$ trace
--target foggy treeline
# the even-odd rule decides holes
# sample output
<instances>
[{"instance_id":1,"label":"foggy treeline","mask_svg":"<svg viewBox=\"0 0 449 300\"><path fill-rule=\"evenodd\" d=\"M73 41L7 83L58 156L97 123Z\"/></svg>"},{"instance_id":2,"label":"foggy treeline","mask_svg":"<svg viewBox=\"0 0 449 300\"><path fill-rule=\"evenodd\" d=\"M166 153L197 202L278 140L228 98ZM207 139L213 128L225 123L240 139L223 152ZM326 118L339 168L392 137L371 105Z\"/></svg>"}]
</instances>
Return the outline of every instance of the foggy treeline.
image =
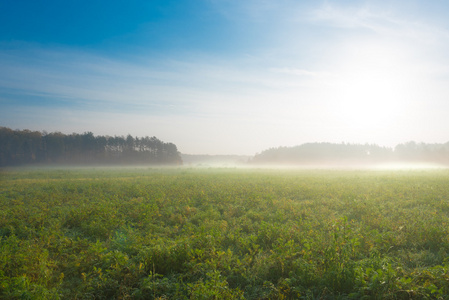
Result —
<instances>
[{"instance_id":1,"label":"foggy treeline","mask_svg":"<svg viewBox=\"0 0 449 300\"><path fill-rule=\"evenodd\" d=\"M4 127L0 127L0 166L8 166L34 164L182 164L183 160L174 143L165 143L155 137L109 136L95 136L92 132L65 134L58 132L51 133L26 130L14 130ZM399 144L393 148L379 146L375 144L323 143L308 143L292 147L285 147L271 148L256 155L252 158L238 159L240 163L247 160L251 164L310 165L377 164L398 162L403 163L431 163L449 165L449 142L442 144L433 144L410 142ZM200 161L209 163L218 157L216 156L191 156L184 154L185 159L189 163ZM229 159L238 160L233 156L225 156Z\"/></svg>"},{"instance_id":2,"label":"foggy treeline","mask_svg":"<svg viewBox=\"0 0 449 300\"><path fill-rule=\"evenodd\" d=\"M68 135L58 132L50 133L26 130L14 130L4 127L0 127L0 166L6 166L32 164L107 164L183 164L175 143L165 143L154 137L145 137L139 138L130 136L96 136L91 132L80 134L73 133Z\"/></svg>"},{"instance_id":3,"label":"foggy treeline","mask_svg":"<svg viewBox=\"0 0 449 300\"><path fill-rule=\"evenodd\" d=\"M285 147L271 148L255 155L251 162L255 164L301 164L305 165L316 164L373 164L397 162L406 163L426 163L449 164L449 142L444 144L434 144L418 143L411 141L410 142L399 144L393 148L383 147L373 144L355 144L343 143L339 144L331 143L309 143L291 147Z\"/></svg>"}]
</instances>

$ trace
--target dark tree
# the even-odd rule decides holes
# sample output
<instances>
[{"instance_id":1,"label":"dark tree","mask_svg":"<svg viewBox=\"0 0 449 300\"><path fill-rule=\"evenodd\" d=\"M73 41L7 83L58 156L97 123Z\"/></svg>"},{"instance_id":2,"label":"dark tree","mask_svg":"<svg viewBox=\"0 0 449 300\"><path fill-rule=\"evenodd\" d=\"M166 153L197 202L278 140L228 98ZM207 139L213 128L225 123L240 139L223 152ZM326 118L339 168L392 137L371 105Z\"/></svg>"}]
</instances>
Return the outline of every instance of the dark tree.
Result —
<instances>
[{"instance_id":1,"label":"dark tree","mask_svg":"<svg viewBox=\"0 0 449 300\"><path fill-rule=\"evenodd\" d=\"M91 132L87 132L80 134L75 133L68 135L58 132L50 133L25 130L14 130L4 127L0 127L0 166L8 166L29 164L36 163L44 164L48 163L55 164L61 163L66 164L167 164L182 164L182 160L176 146L171 143L165 143L154 137L133 138L130 134L126 137L120 136L96 136Z\"/></svg>"}]
</instances>

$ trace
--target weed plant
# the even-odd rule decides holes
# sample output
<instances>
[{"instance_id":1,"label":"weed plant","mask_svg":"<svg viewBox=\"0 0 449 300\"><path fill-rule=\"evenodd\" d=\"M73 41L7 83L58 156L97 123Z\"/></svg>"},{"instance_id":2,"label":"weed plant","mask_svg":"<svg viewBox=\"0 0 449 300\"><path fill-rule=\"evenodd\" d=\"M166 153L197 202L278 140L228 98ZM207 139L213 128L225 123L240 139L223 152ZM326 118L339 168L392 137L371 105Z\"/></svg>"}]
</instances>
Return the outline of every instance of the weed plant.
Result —
<instances>
[{"instance_id":1,"label":"weed plant","mask_svg":"<svg viewBox=\"0 0 449 300\"><path fill-rule=\"evenodd\" d=\"M76 169L8 169L0 171L0 298L7 299L449 299L449 294L449 170L417 171L266 170L210 169L145 169L80 168Z\"/></svg>"}]
</instances>

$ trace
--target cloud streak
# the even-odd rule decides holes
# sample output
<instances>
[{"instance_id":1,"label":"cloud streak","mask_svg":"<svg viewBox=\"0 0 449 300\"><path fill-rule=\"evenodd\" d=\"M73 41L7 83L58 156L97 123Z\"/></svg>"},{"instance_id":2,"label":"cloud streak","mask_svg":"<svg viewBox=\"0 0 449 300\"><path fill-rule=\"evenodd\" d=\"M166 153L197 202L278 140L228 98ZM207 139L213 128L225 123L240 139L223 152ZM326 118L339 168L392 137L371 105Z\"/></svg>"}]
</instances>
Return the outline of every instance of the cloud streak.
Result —
<instances>
[{"instance_id":1,"label":"cloud streak","mask_svg":"<svg viewBox=\"0 0 449 300\"><path fill-rule=\"evenodd\" d=\"M365 4L356 6L342 6L332 5L327 3L311 11L309 17L312 22L323 23L329 26L350 29L362 28L377 34L383 37L406 39L416 42L435 43L449 38L449 31L437 25L433 25L429 20L424 21L416 20L411 20L398 14L398 9L386 8Z\"/></svg>"}]
</instances>

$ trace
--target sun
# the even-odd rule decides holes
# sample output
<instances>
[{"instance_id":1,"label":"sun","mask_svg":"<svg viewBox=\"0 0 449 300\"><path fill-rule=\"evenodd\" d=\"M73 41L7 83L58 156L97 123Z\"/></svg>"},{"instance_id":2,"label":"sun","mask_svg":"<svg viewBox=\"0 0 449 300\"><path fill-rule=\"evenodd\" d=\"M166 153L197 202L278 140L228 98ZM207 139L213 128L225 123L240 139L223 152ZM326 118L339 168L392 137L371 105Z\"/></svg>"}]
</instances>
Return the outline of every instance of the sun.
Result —
<instances>
[{"instance_id":1,"label":"sun","mask_svg":"<svg viewBox=\"0 0 449 300\"><path fill-rule=\"evenodd\" d=\"M356 44L341 62L336 80L337 86L336 105L342 122L348 127L364 130L388 129L396 124L403 116L406 110L406 102L409 91L407 87L408 77L407 71L408 67L401 55L397 50L382 44L372 43Z\"/></svg>"}]
</instances>

